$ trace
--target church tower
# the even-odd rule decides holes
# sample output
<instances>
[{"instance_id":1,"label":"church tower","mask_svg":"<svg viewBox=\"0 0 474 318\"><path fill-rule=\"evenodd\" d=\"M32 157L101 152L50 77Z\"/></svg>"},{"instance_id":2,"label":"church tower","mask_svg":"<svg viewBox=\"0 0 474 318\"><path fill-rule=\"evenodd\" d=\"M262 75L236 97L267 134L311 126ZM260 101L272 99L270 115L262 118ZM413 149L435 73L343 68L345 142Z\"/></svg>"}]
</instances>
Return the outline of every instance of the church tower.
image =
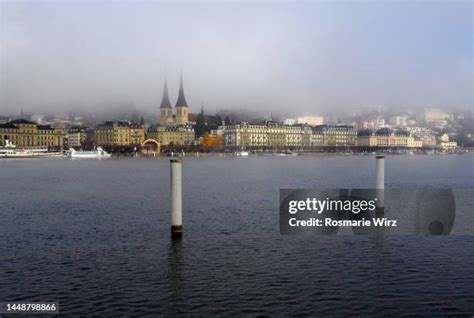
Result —
<instances>
[{"instance_id":1,"label":"church tower","mask_svg":"<svg viewBox=\"0 0 474 318\"><path fill-rule=\"evenodd\" d=\"M180 82L179 95L175 106L176 110L176 125L184 125L188 123L188 106L185 99L183 83L182 74L181 75Z\"/></svg>"},{"instance_id":2,"label":"church tower","mask_svg":"<svg viewBox=\"0 0 474 318\"><path fill-rule=\"evenodd\" d=\"M162 126L166 126L173 125L174 123L173 119L172 108L169 98L168 90L167 85L167 80L165 79L164 87L163 91L163 95L160 107L160 114L159 125Z\"/></svg>"}]
</instances>

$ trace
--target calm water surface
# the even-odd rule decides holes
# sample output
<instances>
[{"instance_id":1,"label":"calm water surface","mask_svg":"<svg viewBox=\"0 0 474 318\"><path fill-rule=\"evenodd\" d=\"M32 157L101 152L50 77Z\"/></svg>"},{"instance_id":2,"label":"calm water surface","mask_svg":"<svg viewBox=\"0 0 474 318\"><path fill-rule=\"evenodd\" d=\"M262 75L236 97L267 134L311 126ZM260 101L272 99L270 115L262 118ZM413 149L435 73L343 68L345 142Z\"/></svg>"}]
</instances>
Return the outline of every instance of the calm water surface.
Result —
<instances>
[{"instance_id":1,"label":"calm water surface","mask_svg":"<svg viewBox=\"0 0 474 318\"><path fill-rule=\"evenodd\" d=\"M282 236L279 232L279 188L371 188L375 181L375 159L371 157L337 156L303 156L297 157L203 158L183 158L184 198L184 240L174 243L169 240L169 158L142 159L78 160L60 159L0 160L0 301L58 301L62 314L79 315L121 316L189 314L200 315L353 315L359 313L370 315L474 315L474 237L465 235L444 237L396 236L381 238L358 236ZM474 186L474 156L390 156L386 158L386 188L426 186L473 190Z\"/></svg>"}]
</instances>

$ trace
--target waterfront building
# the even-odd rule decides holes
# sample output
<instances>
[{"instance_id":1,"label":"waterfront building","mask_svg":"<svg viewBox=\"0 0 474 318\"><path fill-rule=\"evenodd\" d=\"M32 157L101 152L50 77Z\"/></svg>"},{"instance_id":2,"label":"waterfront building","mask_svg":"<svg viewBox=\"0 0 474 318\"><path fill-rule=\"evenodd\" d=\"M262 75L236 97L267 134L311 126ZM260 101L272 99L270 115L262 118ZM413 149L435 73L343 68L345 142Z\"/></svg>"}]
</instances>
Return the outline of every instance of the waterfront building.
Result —
<instances>
[{"instance_id":1,"label":"waterfront building","mask_svg":"<svg viewBox=\"0 0 474 318\"><path fill-rule=\"evenodd\" d=\"M450 142L449 136L445 133L439 137L439 146L441 149L448 150L457 148L457 142L451 141Z\"/></svg>"},{"instance_id":2,"label":"waterfront building","mask_svg":"<svg viewBox=\"0 0 474 318\"><path fill-rule=\"evenodd\" d=\"M286 125L281 122L269 121L263 124L251 124L244 122L237 124L220 126L218 130L222 137L224 147L267 147L274 148L332 146L336 147L343 146L356 146L357 134L352 126L344 125L321 125L314 127L306 125Z\"/></svg>"},{"instance_id":3,"label":"waterfront building","mask_svg":"<svg viewBox=\"0 0 474 318\"><path fill-rule=\"evenodd\" d=\"M298 125L294 125L290 126L279 122L267 122L267 138L269 147L302 147L302 126Z\"/></svg>"},{"instance_id":4,"label":"waterfront building","mask_svg":"<svg viewBox=\"0 0 474 318\"><path fill-rule=\"evenodd\" d=\"M129 127L130 131L130 144L133 145L137 145L142 143L145 139L145 129L143 124L131 123Z\"/></svg>"},{"instance_id":5,"label":"waterfront building","mask_svg":"<svg viewBox=\"0 0 474 318\"><path fill-rule=\"evenodd\" d=\"M17 146L24 147L61 147L65 136L63 128L52 127L51 125L38 125L37 123L22 119L17 119L4 124L0 124L0 146L4 146L7 140Z\"/></svg>"},{"instance_id":6,"label":"waterfront building","mask_svg":"<svg viewBox=\"0 0 474 318\"><path fill-rule=\"evenodd\" d=\"M312 137L313 135L311 126L303 125L301 126L302 134L302 146L306 148L311 147L312 145Z\"/></svg>"},{"instance_id":7,"label":"waterfront building","mask_svg":"<svg viewBox=\"0 0 474 318\"><path fill-rule=\"evenodd\" d=\"M325 145L324 142L324 137L321 129L320 129L313 127L311 132L310 141L310 146L313 147L320 147Z\"/></svg>"},{"instance_id":8,"label":"waterfront building","mask_svg":"<svg viewBox=\"0 0 474 318\"><path fill-rule=\"evenodd\" d=\"M146 138L155 140L163 146L170 145L170 144L177 145L192 145L194 141L195 137L195 133L194 129L191 125L171 126L163 126L159 125L157 126L153 126L148 129L146 133Z\"/></svg>"},{"instance_id":9,"label":"waterfront building","mask_svg":"<svg viewBox=\"0 0 474 318\"><path fill-rule=\"evenodd\" d=\"M394 130L387 128L383 128L375 131L369 130L362 130L358 132L357 141L357 145L361 147L365 147L400 148L422 148L422 141L418 139L411 135L408 131L402 130Z\"/></svg>"},{"instance_id":10,"label":"waterfront building","mask_svg":"<svg viewBox=\"0 0 474 318\"><path fill-rule=\"evenodd\" d=\"M86 139L89 128L84 126L73 126L68 130L67 134L68 146L75 147L82 146L82 145Z\"/></svg>"},{"instance_id":11,"label":"waterfront building","mask_svg":"<svg viewBox=\"0 0 474 318\"><path fill-rule=\"evenodd\" d=\"M250 124L245 122L239 123L241 124L225 125L221 126L217 129L222 136L222 141L224 146L229 147L240 147L244 146L253 147L263 147L268 145L268 139L267 126L263 124Z\"/></svg>"},{"instance_id":12,"label":"waterfront building","mask_svg":"<svg viewBox=\"0 0 474 318\"><path fill-rule=\"evenodd\" d=\"M179 92L177 101L175 105L175 114L173 114L173 109L170 102L167 84L167 81L165 80L162 99L160 107L160 116L158 125L149 127L146 132L147 139L154 140L163 146L172 144L177 145L191 145L194 143L195 135L195 131L189 120L189 111L185 96L182 76L181 75L180 80Z\"/></svg>"},{"instance_id":13,"label":"waterfront building","mask_svg":"<svg viewBox=\"0 0 474 318\"><path fill-rule=\"evenodd\" d=\"M408 130L413 137L422 142L422 147L429 148L433 148L437 146L436 133L432 130L428 128L422 127L415 127L417 126L408 128Z\"/></svg>"},{"instance_id":14,"label":"waterfront building","mask_svg":"<svg viewBox=\"0 0 474 318\"><path fill-rule=\"evenodd\" d=\"M94 131L95 137L95 142L97 146L123 146L138 145L142 143L145 139L145 133L143 125L138 124L127 121L107 121L95 127Z\"/></svg>"},{"instance_id":15,"label":"waterfront building","mask_svg":"<svg viewBox=\"0 0 474 318\"><path fill-rule=\"evenodd\" d=\"M314 142L313 146L341 147L351 147L356 146L357 142L357 132L352 125L321 125L314 127L313 131L314 139L313 137Z\"/></svg>"}]
</instances>

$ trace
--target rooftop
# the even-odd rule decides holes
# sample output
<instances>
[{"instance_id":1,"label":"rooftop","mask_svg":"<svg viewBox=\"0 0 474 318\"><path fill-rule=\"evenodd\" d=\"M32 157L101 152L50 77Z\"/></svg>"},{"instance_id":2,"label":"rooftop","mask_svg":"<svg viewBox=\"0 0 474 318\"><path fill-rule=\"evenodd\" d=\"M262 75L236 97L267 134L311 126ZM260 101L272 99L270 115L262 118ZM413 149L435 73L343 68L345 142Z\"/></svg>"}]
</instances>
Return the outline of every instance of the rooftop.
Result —
<instances>
[{"instance_id":1,"label":"rooftop","mask_svg":"<svg viewBox=\"0 0 474 318\"><path fill-rule=\"evenodd\" d=\"M9 123L16 124L21 124L36 125L36 123L34 122L23 119L17 119L12 121Z\"/></svg>"}]
</instances>

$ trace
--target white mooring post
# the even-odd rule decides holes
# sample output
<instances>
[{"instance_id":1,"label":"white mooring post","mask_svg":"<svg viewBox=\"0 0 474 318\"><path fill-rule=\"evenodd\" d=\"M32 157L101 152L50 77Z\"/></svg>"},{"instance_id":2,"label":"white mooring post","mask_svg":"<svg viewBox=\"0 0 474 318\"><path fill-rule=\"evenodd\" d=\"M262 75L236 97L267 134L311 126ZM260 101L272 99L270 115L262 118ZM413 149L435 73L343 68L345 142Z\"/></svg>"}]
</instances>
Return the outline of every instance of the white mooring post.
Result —
<instances>
[{"instance_id":1,"label":"white mooring post","mask_svg":"<svg viewBox=\"0 0 474 318\"><path fill-rule=\"evenodd\" d=\"M376 203L377 210L383 210L384 208L384 185L385 187L384 178L385 167L384 162L384 156L382 155L377 155L376 158L376 185L377 201L377 205Z\"/></svg>"},{"instance_id":2,"label":"white mooring post","mask_svg":"<svg viewBox=\"0 0 474 318\"><path fill-rule=\"evenodd\" d=\"M171 237L174 239L180 239L182 236L182 171L181 169L182 165L181 161L173 158L170 162L170 180L171 202Z\"/></svg>"}]
</instances>

